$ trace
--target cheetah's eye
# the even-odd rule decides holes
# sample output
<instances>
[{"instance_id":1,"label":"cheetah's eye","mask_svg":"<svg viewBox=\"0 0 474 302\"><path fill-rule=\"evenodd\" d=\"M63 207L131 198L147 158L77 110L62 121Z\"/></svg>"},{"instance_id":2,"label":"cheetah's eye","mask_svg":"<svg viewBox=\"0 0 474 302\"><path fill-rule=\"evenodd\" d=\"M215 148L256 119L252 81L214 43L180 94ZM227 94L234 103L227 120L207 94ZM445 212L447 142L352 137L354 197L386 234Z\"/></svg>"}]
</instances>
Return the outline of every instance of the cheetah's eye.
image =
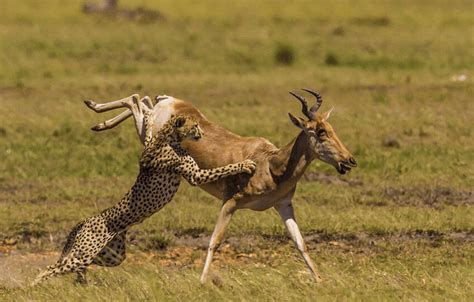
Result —
<instances>
[{"instance_id":1,"label":"cheetah's eye","mask_svg":"<svg viewBox=\"0 0 474 302\"><path fill-rule=\"evenodd\" d=\"M182 127L185 124L186 120L184 117L180 117L176 119L175 123L175 127L178 128Z\"/></svg>"}]
</instances>

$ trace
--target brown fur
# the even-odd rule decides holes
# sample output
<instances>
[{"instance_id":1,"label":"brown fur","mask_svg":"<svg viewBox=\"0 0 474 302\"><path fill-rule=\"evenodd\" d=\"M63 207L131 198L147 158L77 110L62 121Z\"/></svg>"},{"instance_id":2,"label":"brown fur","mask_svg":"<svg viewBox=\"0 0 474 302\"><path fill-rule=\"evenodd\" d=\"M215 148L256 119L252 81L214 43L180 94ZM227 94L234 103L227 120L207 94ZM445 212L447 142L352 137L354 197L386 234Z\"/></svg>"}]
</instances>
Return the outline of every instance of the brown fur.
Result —
<instances>
[{"instance_id":1,"label":"brown fur","mask_svg":"<svg viewBox=\"0 0 474 302\"><path fill-rule=\"evenodd\" d=\"M120 202L97 215L84 219L75 226L69 234L63 251L56 264L50 266L36 278L35 284L43 281L51 277L75 271L78 275L78 281L85 282L85 272L87 267L93 263L104 266L117 266L125 259L125 238L127 230L133 225L140 223L158 211L171 201L179 186L181 176L194 185L199 185L218 180L225 177L241 173L253 173L256 164L249 160L212 169L200 169L196 163L181 146L182 142L188 139L201 139L202 131L196 122L191 118L180 115L172 117L158 133L153 136L152 130L153 121L150 117L150 109L144 113L144 121L146 134L145 147L140 160L140 172L135 183L129 191Z\"/></svg>"},{"instance_id":2,"label":"brown fur","mask_svg":"<svg viewBox=\"0 0 474 302\"><path fill-rule=\"evenodd\" d=\"M301 177L308 166L318 156L310 149L307 137L303 131L285 147L279 149L265 138L259 137L243 137L235 134L207 120L201 112L189 103L184 101L177 101L174 108L177 114L186 114L196 119L206 135L199 142L189 141L183 143L183 147L187 150L200 166L207 168L223 165L245 159L251 159L258 165L254 176L242 175L234 176L212 183L200 187L212 195L224 201L233 198L237 201L237 208L245 208L253 201L265 197L277 199L289 193L294 187ZM330 124L319 115L317 121L307 121L309 127L315 128L326 129L334 144L336 161L344 161L352 156L338 138Z\"/></svg>"},{"instance_id":3,"label":"brown fur","mask_svg":"<svg viewBox=\"0 0 474 302\"><path fill-rule=\"evenodd\" d=\"M204 190L223 201L222 207L211 239L205 264L200 282L205 282L208 274L214 253L223 239L224 233L234 212L238 209L247 208L260 211L273 207L277 210L302 256L316 280L321 280L311 259L295 220L292 204L292 199L298 182L311 162L317 158L333 165L342 175L357 165L351 154L340 141L331 125L327 121L330 111L321 115L316 113L323 99L319 94L306 90L317 98L317 103L309 109L304 98L297 98L302 102L303 112L308 119L297 118L290 114L290 119L301 131L289 144L279 149L263 137L241 137L207 120L202 113L189 102L173 99L174 113L189 115L197 121L205 134L202 140L196 142L190 141L183 142L182 146L202 168L221 166L247 159L253 160L258 165L253 175L237 175L199 186ZM138 94L131 97L116 101L100 104L90 101L85 102L87 106L97 112L101 112L122 107L121 102L133 98L138 99ZM91 128L96 131L111 129L133 114L125 111L114 118ZM134 114L137 130L139 130L141 124ZM149 97L143 97L144 102L149 102ZM168 99L165 95L162 99Z\"/></svg>"}]
</instances>

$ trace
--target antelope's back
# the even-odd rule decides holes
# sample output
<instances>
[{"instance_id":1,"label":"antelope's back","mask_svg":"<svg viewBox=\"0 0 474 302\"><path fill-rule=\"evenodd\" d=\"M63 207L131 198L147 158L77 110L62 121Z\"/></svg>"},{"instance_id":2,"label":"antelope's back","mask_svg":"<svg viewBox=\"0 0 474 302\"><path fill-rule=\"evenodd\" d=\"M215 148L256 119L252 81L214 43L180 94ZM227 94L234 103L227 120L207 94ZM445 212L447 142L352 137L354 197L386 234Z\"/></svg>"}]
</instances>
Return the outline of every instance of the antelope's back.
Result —
<instances>
[{"instance_id":1,"label":"antelope's back","mask_svg":"<svg viewBox=\"0 0 474 302\"><path fill-rule=\"evenodd\" d=\"M155 105L155 126L161 127L172 114L181 114L191 116L197 120L204 133L203 137L199 141L185 140L182 145L194 159L201 169L205 169L214 168L242 161L246 159L253 159L257 164L257 170L267 170L265 158L261 158L261 154L267 154L279 150L266 139L259 137L243 137L235 134L216 124L211 122L194 106L189 102L170 97ZM230 194L225 192L239 192L249 181L251 175L242 175L242 174L225 178L225 179L202 186L202 188L211 194L221 199Z\"/></svg>"}]
</instances>

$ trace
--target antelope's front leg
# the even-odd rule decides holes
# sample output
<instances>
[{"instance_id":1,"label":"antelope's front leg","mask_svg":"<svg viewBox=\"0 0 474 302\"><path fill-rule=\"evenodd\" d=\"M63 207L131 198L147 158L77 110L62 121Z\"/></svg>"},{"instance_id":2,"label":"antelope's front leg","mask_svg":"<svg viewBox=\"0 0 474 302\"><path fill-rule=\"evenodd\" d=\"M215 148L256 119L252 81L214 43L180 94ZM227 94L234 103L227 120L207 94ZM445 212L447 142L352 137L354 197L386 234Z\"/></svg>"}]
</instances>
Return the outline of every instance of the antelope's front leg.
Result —
<instances>
[{"instance_id":1,"label":"antelope's front leg","mask_svg":"<svg viewBox=\"0 0 474 302\"><path fill-rule=\"evenodd\" d=\"M214 254L218 248L221 243L224 236L225 231L230 223L232 216L236 209L236 202L234 199L230 199L223 204L210 241L206 258L205 263L200 279L201 284L204 284L207 280L213 258Z\"/></svg>"},{"instance_id":2,"label":"antelope's front leg","mask_svg":"<svg viewBox=\"0 0 474 302\"><path fill-rule=\"evenodd\" d=\"M308 250L295 219L293 207L291 201L292 196L294 192L293 190L282 202L275 206L276 211L277 210L298 250L303 257L305 262L316 281L321 283L322 279L317 271L316 267L311 259L309 255Z\"/></svg>"}]
</instances>

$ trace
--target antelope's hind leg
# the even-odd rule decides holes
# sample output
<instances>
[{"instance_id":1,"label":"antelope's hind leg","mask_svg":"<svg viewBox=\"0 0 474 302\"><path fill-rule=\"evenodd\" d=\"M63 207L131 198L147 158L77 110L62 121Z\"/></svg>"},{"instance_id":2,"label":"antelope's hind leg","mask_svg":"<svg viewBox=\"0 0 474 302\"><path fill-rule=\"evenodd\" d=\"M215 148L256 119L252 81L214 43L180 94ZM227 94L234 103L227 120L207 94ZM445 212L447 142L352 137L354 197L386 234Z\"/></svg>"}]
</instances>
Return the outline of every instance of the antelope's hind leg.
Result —
<instances>
[{"instance_id":1,"label":"antelope's hind leg","mask_svg":"<svg viewBox=\"0 0 474 302\"><path fill-rule=\"evenodd\" d=\"M114 128L116 126L132 116L134 117L135 124L137 132L142 142L144 142L145 134L144 135L143 114L143 110L151 110L154 106L154 102L147 96L140 99L138 97L138 93L131 96L120 100L102 104L97 104L91 101L86 101L85 104L96 112L102 112L118 108L128 108L118 115L110 119L96 125L91 128L94 131L102 131Z\"/></svg>"},{"instance_id":2,"label":"antelope's hind leg","mask_svg":"<svg viewBox=\"0 0 474 302\"><path fill-rule=\"evenodd\" d=\"M118 125L133 115L133 113L128 109L118 115L114 117L96 125L91 128L91 130L96 131L102 131L106 130L111 129ZM149 109L153 109L154 105L153 101L148 97L146 96L139 101L146 105Z\"/></svg>"},{"instance_id":3,"label":"antelope's hind leg","mask_svg":"<svg viewBox=\"0 0 474 302\"><path fill-rule=\"evenodd\" d=\"M145 140L146 132L144 121L144 114L145 110L150 111L153 106L152 100L147 96L146 96L139 100L136 98L132 98L132 101L124 103L124 106L129 109L132 113L134 119L137 132L142 142L146 141ZM148 107L151 106L151 108Z\"/></svg>"},{"instance_id":4,"label":"antelope's hind leg","mask_svg":"<svg viewBox=\"0 0 474 302\"><path fill-rule=\"evenodd\" d=\"M87 107L88 107L97 113L100 113L108 111L115 109L126 107L125 104L130 103L135 99L139 100L139 96L138 94L134 94L130 96L119 100L107 102L105 103L97 103L91 100L88 100L84 101Z\"/></svg>"},{"instance_id":5,"label":"antelope's hind leg","mask_svg":"<svg viewBox=\"0 0 474 302\"><path fill-rule=\"evenodd\" d=\"M111 129L127 119L131 116L132 116L132 112L131 111L127 109L118 115L110 119L91 127L91 130L96 131L101 131Z\"/></svg>"}]
</instances>

